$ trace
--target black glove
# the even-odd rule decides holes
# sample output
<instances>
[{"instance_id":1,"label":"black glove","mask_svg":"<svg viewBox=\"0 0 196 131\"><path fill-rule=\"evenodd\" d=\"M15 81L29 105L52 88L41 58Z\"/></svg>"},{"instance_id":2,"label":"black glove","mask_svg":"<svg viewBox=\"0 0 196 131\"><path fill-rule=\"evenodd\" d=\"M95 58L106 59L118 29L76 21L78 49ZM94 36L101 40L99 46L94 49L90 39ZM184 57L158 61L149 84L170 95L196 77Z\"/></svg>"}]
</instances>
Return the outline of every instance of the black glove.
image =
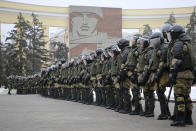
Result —
<instances>
[{"instance_id":1,"label":"black glove","mask_svg":"<svg viewBox=\"0 0 196 131\"><path fill-rule=\"evenodd\" d=\"M142 78L139 84L143 86L144 84L145 86L145 84L148 80L150 75L150 71L145 71L143 75L142 74Z\"/></svg>"},{"instance_id":2,"label":"black glove","mask_svg":"<svg viewBox=\"0 0 196 131\"><path fill-rule=\"evenodd\" d=\"M138 82L138 77L137 73L133 73L130 77L131 82L137 84Z\"/></svg>"},{"instance_id":3,"label":"black glove","mask_svg":"<svg viewBox=\"0 0 196 131\"><path fill-rule=\"evenodd\" d=\"M157 73L154 75L154 77L153 81L157 82L158 84L160 79Z\"/></svg>"},{"instance_id":4,"label":"black glove","mask_svg":"<svg viewBox=\"0 0 196 131\"><path fill-rule=\"evenodd\" d=\"M173 72L169 74L169 83L173 85L176 84L176 80L177 74Z\"/></svg>"}]
</instances>

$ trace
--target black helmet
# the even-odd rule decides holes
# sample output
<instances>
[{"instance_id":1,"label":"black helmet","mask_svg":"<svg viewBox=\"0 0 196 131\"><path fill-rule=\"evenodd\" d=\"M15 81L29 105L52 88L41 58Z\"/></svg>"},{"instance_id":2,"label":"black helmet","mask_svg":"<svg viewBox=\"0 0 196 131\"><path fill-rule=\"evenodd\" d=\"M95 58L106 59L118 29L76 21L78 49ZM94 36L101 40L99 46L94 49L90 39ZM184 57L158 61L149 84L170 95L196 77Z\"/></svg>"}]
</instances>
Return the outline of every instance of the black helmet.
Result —
<instances>
[{"instance_id":1,"label":"black helmet","mask_svg":"<svg viewBox=\"0 0 196 131\"><path fill-rule=\"evenodd\" d=\"M110 51L109 50L109 55L112 57L118 55L120 52L121 51L119 47L117 46L119 45L113 45Z\"/></svg>"},{"instance_id":2,"label":"black helmet","mask_svg":"<svg viewBox=\"0 0 196 131\"><path fill-rule=\"evenodd\" d=\"M63 58L60 60L62 64L63 64L67 61Z\"/></svg>"},{"instance_id":3,"label":"black helmet","mask_svg":"<svg viewBox=\"0 0 196 131\"><path fill-rule=\"evenodd\" d=\"M91 62L91 60L90 55L83 55L82 59L84 64L86 65Z\"/></svg>"},{"instance_id":4,"label":"black helmet","mask_svg":"<svg viewBox=\"0 0 196 131\"><path fill-rule=\"evenodd\" d=\"M164 23L161 28L161 31L164 37L164 38L168 40L167 36L167 32L169 32L169 30L172 26L172 25L168 23Z\"/></svg>"},{"instance_id":5,"label":"black helmet","mask_svg":"<svg viewBox=\"0 0 196 131\"><path fill-rule=\"evenodd\" d=\"M105 48L105 52L106 50L107 52L111 50L111 48L116 44L113 44Z\"/></svg>"},{"instance_id":6,"label":"black helmet","mask_svg":"<svg viewBox=\"0 0 196 131\"><path fill-rule=\"evenodd\" d=\"M97 56L99 56L103 53L103 49L102 48L98 48L96 51Z\"/></svg>"},{"instance_id":7,"label":"black helmet","mask_svg":"<svg viewBox=\"0 0 196 131\"><path fill-rule=\"evenodd\" d=\"M72 60L71 61L70 60L68 64L69 66L69 67L73 66L73 60Z\"/></svg>"},{"instance_id":8,"label":"black helmet","mask_svg":"<svg viewBox=\"0 0 196 131\"><path fill-rule=\"evenodd\" d=\"M125 39L120 39L117 43L118 47L121 49L122 49L127 46L129 46L129 41Z\"/></svg>"},{"instance_id":9,"label":"black helmet","mask_svg":"<svg viewBox=\"0 0 196 131\"><path fill-rule=\"evenodd\" d=\"M158 48L159 48L162 43L164 43L164 39L163 34L159 32L157 32L153 33L150 37L150 43L153 47Z\"/></svg>"},{"instance_id":10,"label":"black helmet","mask_svg":"<svg viewBox=\"0 0 196 131\"><path fill-rule=\"evenodd\" d=\"M132 45L133 46L137 46L139 38L143 36L142 35L138 33L136 35L135 33L132 37L132 41L131 39Z\"/></svg>"},{"instance_id":11,"label":"black helmet","mask_svg":"<svg viewBox=\"0 0 196 131\"><path fill-rule=\"evenodd\" d=\"M166 35L168 35L168 39L169 41L174 40L175 40L181 36L179 35L185 34L185 30L184 27L183 27L179 25L175 25L173 26L169 29L169 33Z\"/></svg>"},{"instance_id":12,"label":"black helmet","mask_svg":"<svg viewBox=\"0 0 196 131\"><path fill-rule=\"evenodd\" d=\"M142 38L142 35L138 33L136 34L134 34L133 37L139 39L141 36Z\"/></svg>"},{"instance_id":13,"label":"black helmet","mask_svg":"<svg viewBox=\"0 0 196 131\"><path fill-rule=\"evenodd\" d=\"M143 44L143 49L147 48L149 45L149 37L145 35L141 37L140 38L140 44ZM140 47L141 47L141 46L140 45Z\"/></svg>"},{"instance_id":14,"label":"black helmet","mask_svg":"<svg viewBox=\"0 0 196 131\"><path fill-rule=\"evenodd\" d=\"M96 51L92 51L91 53L90 51L90 56L91 60L92 60L97 57Z\"/></svg>"},{"instance_id":15,"label":"black helmet","mask_svg":"<svg viewBox=\"0 0 196 131\"><path fill-rule=\"evenodd\" d=\"M168 32L169 30L172 26L172 25L168 23L164 23L161 28L161 32L164 33L164 32Z\"/></svg>"}]
</instances>

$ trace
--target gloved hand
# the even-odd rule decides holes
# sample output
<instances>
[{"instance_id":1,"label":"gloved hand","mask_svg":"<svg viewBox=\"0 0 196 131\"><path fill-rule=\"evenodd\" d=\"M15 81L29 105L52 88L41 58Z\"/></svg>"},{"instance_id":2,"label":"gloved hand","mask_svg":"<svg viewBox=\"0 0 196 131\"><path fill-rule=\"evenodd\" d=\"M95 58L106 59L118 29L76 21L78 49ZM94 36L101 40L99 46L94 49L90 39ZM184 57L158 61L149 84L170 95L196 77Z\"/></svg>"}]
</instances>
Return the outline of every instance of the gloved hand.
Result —
<instances>
[{"instance_id":1,"label":"gloved hand","mask_svg":"<svg viewBox=\"0 0 196 131\"><path fill-rule=\"evenodd\" d=\"M130 77L131 82L134 83L138 83L138 77L137 73L133 73Z\"/></svg>"},{"instance_id":2,"label":"gloved hand","mask_svg":"<svg viewBox=\"0 0 196 131\"><path fill-rule=\"evenodd\" d=\"M178 76L174 73L170 73L169 76L169 83L173 85L176 84L176 76Z\"/></svg>"}]
</instances>

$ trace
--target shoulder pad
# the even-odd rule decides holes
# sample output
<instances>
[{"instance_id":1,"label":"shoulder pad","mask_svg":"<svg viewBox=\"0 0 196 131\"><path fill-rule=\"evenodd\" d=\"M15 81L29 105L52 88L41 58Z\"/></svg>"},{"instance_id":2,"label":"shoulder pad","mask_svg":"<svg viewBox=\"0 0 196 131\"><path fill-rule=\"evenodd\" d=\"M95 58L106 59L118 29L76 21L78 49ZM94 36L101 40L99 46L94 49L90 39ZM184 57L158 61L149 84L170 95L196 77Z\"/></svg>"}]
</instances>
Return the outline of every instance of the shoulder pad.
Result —
<instances>
[{"instance_id":1,"label":"shoulder pad","mask_svg":"<svg viewBox=\"0 0 196 131\"><path fill-rule=\"evenodd\" d=\"M125 49L123 52L123 56L126 55L128 55L129 51L129 49Z\"/></svg>"},{"instance_id":2,"label":"shoulder pad","mask_svg":"<svg viewBox=\"0 0 196 131\"><path fill-rule=\"evenodd\" d=\"M185 35L179 38L179 39L183 41L190 41L191 39L189 36Z\"/></svg>"},{"instance_id":3,"label":"shoulder pad","mask_svg":"<svg viewBox=\"0 0 196 131\"><path fill-rule=\"evenodd\" d=\"M146 57L147 61L149 61L151 57L153 50L149 50L148 52L147 50Z\"/></svg>"},{"instance_id":4,"label":"shoulder pad","mask_svg":"<svg viewBox=\"0 0 196 131\"><path fill-rule=\"evenodd\" d=\"M184 44L182 41L177 41L176 43L175 41L173 48L173 52L174 58L178 59L182 59L183 54L183 50Z\"/></svg>"}]
</instances>

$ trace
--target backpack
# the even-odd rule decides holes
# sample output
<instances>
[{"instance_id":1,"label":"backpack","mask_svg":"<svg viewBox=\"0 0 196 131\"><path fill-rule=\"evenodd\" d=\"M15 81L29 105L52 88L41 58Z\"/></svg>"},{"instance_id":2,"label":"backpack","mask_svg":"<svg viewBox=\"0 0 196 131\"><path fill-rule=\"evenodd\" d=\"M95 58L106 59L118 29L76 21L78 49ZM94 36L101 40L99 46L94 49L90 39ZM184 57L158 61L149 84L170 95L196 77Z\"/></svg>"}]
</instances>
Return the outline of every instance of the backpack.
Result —
<instances>
[{"instance_id":1,"label":"backpack","mask_svg":"<svg viewBox=\"0 0 196 131\"><path fill-rule=\"evenodd\" d=\"M193 69L196 65L196 43L190 43L192 42L188 43L187 44L187 45L189 52L191 60L191 69Z\"/></svg>"}]
</instances>

